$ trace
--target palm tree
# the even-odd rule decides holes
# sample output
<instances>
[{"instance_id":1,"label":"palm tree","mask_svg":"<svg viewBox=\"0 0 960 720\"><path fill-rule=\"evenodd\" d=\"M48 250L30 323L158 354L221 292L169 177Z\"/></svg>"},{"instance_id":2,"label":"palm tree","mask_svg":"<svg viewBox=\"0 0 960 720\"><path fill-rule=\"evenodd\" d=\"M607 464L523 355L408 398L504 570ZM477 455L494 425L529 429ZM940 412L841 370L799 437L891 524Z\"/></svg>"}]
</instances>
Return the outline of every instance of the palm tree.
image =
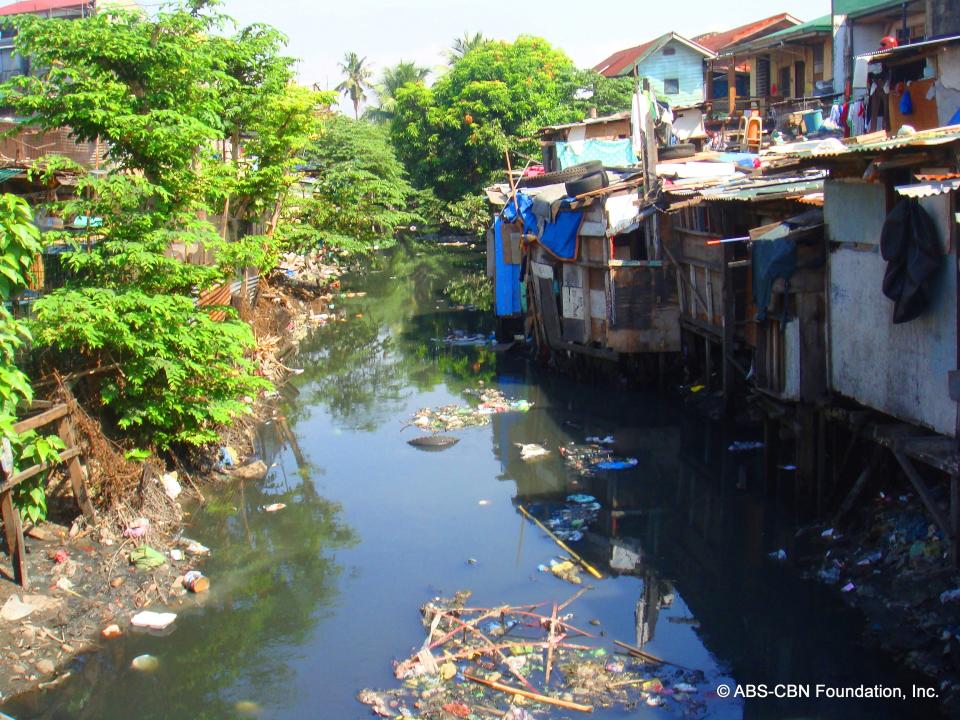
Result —
<instances>
[{"instance_id":1,"label":"palm tree","mask_svg":"<svg viewBox=\"0 0 960 720\"><path fill-rule=\"evenodd\" d=\"M384 122L393 117L396 107L396 93L404 86L411 83L416 84L423 83L430 72L428 68L417 66L413 61L400 61L397 65L384 69L380 81L375 87L379 102L378 108L365 110L365 115L378 122Z\"/></svg>"},{"instance_id":2,"label":"palm tree","mask_svg":"<svg viewBox=\"0 0 960 720\"><path fill-rule=\"evenodd\" d=\"M479 32L471 34L466 31L463 36L455 39L448 51L449 64L452 65L471 51L489 41Z\"/></svg>"},{"instance_id":3,"label":"palm tree","mask_svg":"<svg viewBox=\"0 0 960 720\"><path fill-rule=\"evenodd\" d=\"M372 72L365 64L366 58L361 58L354 52L347 52L339 66L344 73L345 79L335 88L339 93L349 96L354 107L356 119L359 119L359 104L367 99L366 90L370 87L369 82Z\"/></svg>"}]
</instances>

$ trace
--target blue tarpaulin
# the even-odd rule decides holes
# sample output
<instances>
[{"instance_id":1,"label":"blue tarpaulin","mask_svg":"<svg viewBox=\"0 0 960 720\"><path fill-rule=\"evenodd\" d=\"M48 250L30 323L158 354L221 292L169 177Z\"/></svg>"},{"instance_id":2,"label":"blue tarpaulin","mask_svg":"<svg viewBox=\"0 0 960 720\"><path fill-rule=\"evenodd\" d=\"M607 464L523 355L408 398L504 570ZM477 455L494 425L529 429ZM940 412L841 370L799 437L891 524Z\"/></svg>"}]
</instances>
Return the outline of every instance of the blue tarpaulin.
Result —
<instances>
[{"instance_id":1,"label":"blue tarpaulin","mask_svg":"<svg viewBox=\"0 0 960 720\"><path fill-rule=\"evenodd\" d=\"M583 215L583 211L559 211L554 222L545 224L542 234L539 239L540 244L552 254L562 260L575 260L577 253L577 240L578 232Z\"/></svg>"},{"instance_id":2,"label":"blue tarpaulin","mask_svg":"<svg viewBox=\"0 0 960 720\"><path fill-rule=\"evenodd\" d=\"M503 219L497 217L494 224L495 266L496 277L495 286L495 308L497 316L507 316L521 313L520 282L520 265L505 262L503 249L502 230Z\"/></svg>"}]
</instances>

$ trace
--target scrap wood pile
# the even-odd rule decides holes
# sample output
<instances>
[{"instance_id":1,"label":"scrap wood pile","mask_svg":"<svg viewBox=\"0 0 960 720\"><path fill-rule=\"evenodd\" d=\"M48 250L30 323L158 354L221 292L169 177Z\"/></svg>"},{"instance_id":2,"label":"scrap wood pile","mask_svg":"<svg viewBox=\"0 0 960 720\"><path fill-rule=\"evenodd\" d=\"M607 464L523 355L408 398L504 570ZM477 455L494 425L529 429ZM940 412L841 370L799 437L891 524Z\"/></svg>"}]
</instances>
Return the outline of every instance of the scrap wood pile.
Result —
<instances>
[{"instance_id":1,"label":"scrap wood pile","mask_svg":"<svg viewBox=\"0 0 960 720\"><path fill-rule=\"evenodd\" d=\"M417 411L410 420L410 424L420 429L438 433L470 427L482 426L491 423L491 415L508 412L528 412L533 404L524 399L516 400L509 399L500 391L492 388L466 389L463 394L476 398L478 402L474 405L451 405L434 408L424 408Z\"/></svg>"},{"instance_id":2,"label":"scrap wood pile","mask_svg":"<svg viewBox=\"0 0 960 720\"><path fill-rule=\"evenodd\" d=\"M567 609L586 591L586 587L562 604L553 603L546 614L547 604L474 608L465 606L471 592L460 592L452 599L437 598L420 608L427 634L422 646L407 659L394 663L395 675L404 685L391 691L362 690L357 699L381 717L435 720L454 718L494 718L506 720L527 720L561 710L589 713L602 708L632 709L641 705L670 707L687 716L701 716L706 710L704 697L695 685L704 683L703 673L683 668L670 669L661 659L625 644L617 643L628 655L612 654L597 644L597 637L575 626Z\"/></svg>"}]
</instances>

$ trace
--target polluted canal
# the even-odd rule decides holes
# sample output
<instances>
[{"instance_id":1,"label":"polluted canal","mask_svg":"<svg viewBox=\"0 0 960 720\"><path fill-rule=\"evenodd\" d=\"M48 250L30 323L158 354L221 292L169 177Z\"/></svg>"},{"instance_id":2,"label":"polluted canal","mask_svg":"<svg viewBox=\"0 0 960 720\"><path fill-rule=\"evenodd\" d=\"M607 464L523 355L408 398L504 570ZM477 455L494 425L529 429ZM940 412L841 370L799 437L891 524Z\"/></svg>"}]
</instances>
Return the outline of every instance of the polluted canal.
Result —
<instances>
[{"instance_id":1,"label":"polluted canal","mask_svg":"<svg viewBox=\"0 0 960 720\"><path fill-rule=\"evenodd\" d=\"M580 706L593 708L592 717L865 718L936 716L936 705L914 701L721 697L726 687L779 683L836 688L865 686L909 689L917 679L900 671L895 661L862 645L863 621L832 589L802 577L791 561L776 558L797 531L788 512L761 498L760 457L755 451L730 452L732 442L756 438L686 412L671 394L584 385L539 371L522 352L499 352L490 341L491 322L485 313L453 305L442 293L450 280L481 265L472 249L416 245L386 254L378 269L345 284L356 296L342 299L345 321L320 328L301 345L298 374L262 435L262 457L272 470L262 484L232 482L209 492L206 504L192 509L188 533L213 551L202 567L213 584L166 631L105 641L74 663L71 677L55 687L8 700L2 709L14 718L258 718L504 717L510 698L497 685L549 694L563 707L522 699L507 717L587 717ZM435 431L458 440L448 447L414 447L407 442ZM603 579L597 579L543 531L547 527ZM668 662L660 664L633 657L615 640Z\"/></svg>"}]
</instances>

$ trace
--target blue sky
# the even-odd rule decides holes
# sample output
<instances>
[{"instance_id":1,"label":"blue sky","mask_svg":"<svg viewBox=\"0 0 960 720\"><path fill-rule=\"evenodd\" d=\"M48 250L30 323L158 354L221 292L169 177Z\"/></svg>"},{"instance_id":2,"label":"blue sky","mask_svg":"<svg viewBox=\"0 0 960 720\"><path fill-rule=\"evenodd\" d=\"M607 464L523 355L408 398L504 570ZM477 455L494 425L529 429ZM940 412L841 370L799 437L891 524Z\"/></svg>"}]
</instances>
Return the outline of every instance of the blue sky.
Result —
<instances>
[{"instance_id":1,"label":"blue sky","mask_svg":"<svg viewBox=\"0 0 960 720\"><path fill-rule=\"evenodd\" d=\"M781 12L789 12L804 21L830 13L830 0L785 0L774 4L752 0L719 3L715 0L683 0L679 3L662 0L605 0L601 3L568 1L512 3L460 2L437 0L343 0L309 3L290 0L225 0L223 10L241 23L264 22L275 26L289 37L289 54L299 58L298 72L302 83L333 87L340 81L338 62L348 50L367 57L375 72L404 59L430 67L444 64L443 52L455 38L466 32L481 32L488 37L511 40L521 33L541 36L570 55L578 66L589 68L616 50L635 45L672 30L687 37L713 30L721 31Z\"/></svg>"}]
</instances>

